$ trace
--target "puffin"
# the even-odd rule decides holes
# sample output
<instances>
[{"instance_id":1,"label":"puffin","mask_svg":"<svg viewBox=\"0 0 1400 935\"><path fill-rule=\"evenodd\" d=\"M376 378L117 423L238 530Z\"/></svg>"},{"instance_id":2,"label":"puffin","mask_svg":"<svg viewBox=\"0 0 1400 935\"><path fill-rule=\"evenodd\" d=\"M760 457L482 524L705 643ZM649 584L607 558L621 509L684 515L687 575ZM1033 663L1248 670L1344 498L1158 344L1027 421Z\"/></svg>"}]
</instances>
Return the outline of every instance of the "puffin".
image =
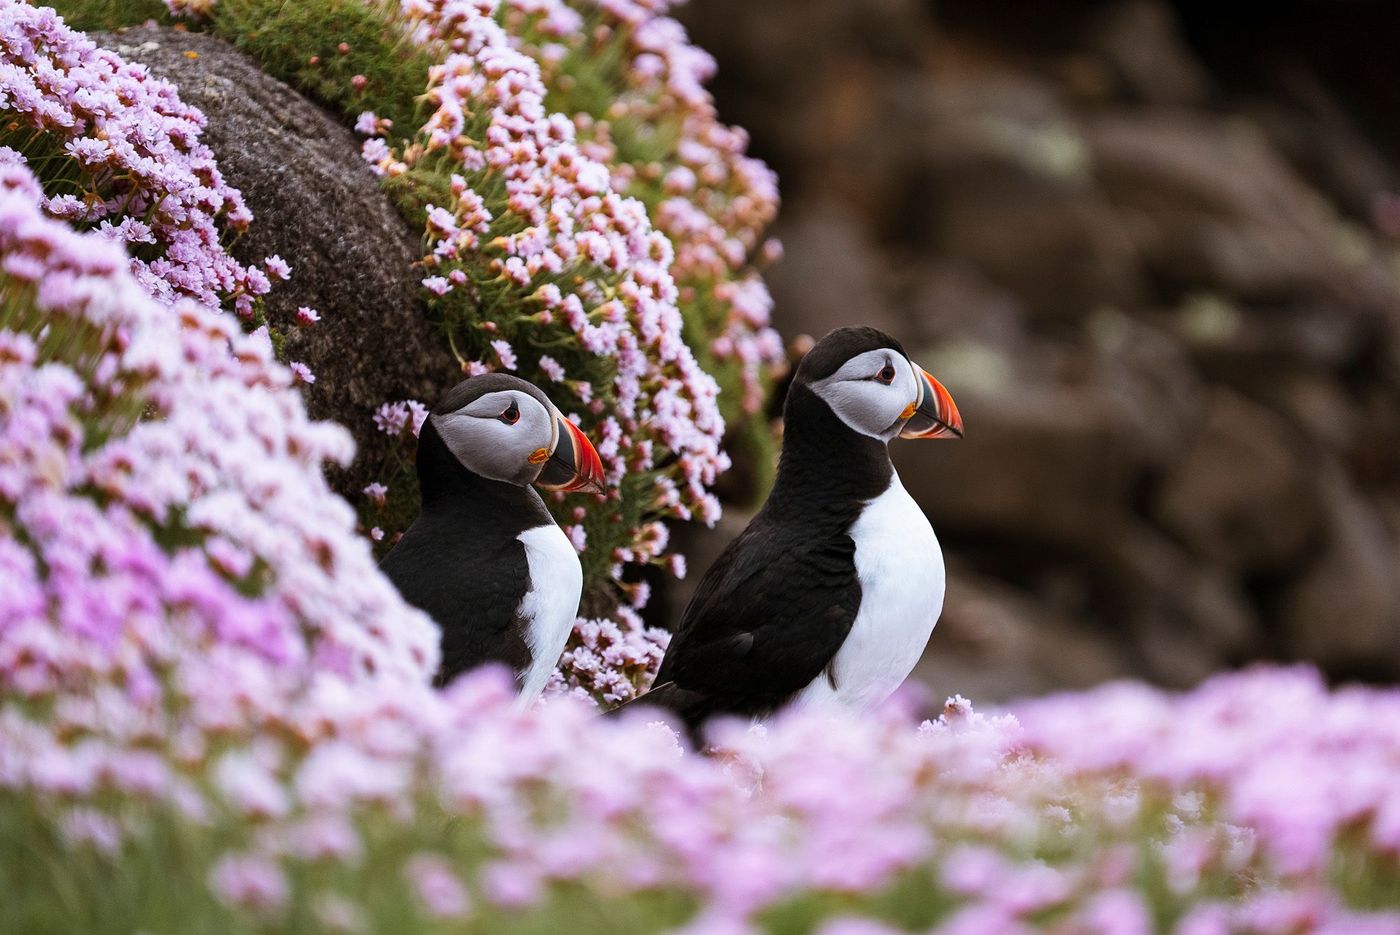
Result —
<instances>
[{"instance_id":1,"label":"puffin","mask_svg":"<svg viewBox=\"0 0 1400 935\"><path fill-rule=\"evenodd\" d=\"M565 416L534 385L508 374L490 373L471 377L452 388L425 419L419 434L416 465L422 501L419 515L379 565L407 602L429 614L441 631L441 664L433 684L442 687L464 671L488 662L503 662L515 671L522 703L539 695L557 664L575 620L582 589L582 570L577 552L535 489L604 493L604 472L599 454L579 428Z\"/></svg>"},{"instance_id":2,"label":"puffin","mask_svg":"<svg viewBox=\"0 0 1400 935\"><path fill-rule=\"evenodd\" d=\"M890 458L887 445L894 439L961 438L962 419L948 389L912 361L896 339L871 327L845 327L825 335L799 363L785 401L783 445L775 481L763 508L707 571L679 620L651 690L630 703L672 710L697 740L702 723L717 714L762 719L791 703L860 711L878 705L904 681L923 653L942 608L946 577L940 546L928 519L904 488Z\"/></svg>"}]
</instances>

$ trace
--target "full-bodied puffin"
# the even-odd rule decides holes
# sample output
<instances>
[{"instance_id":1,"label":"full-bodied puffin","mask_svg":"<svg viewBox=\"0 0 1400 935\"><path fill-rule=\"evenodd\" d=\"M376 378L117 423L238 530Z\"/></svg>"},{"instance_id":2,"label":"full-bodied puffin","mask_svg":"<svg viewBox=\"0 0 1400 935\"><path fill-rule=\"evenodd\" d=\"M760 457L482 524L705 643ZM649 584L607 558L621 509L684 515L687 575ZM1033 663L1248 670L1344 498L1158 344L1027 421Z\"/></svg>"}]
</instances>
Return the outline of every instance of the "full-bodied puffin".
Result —
<instances>
[{"instance_id":1,"label":"full-bodied puffin","mask_svg":"<svg viewBox=\"0 0 1400 935\"><path fill-rule=\"evenodd\" d=\"M948 391L928 373L912 363L897 340L871 327L847 327L829 333L801 360L785 403L783 447L775 483L763 508L706 573L677 626L652 689L635 702L673 709L693 731L711 715L765 716L792 701L865 709L880 703L903 682L922 654L943 606L945 575L940 547L927 518L902 486L886 447L893 438L962 437L962 419Z\"/></svg>"},{"instance_id":2,"label":"full-bodied puffin","mask_svg":"<svg viewBox=\"0 0 1400 935\"><path fill-rule=\"evenodd\" d=\"M443 685L463 671L489 661L505 662L515 670L523 700L537 696L556 666L574 622L583 587L579 556L531 484L552 490L604 492L600 456L586 437L533 384L509 375L492 373L472 377L456 385L430 413L420 430L416 462L422 497L421 513L380 565L405 599L431 616L441 629L441 664L434 684Z\"/></svg>"}]
</instances>

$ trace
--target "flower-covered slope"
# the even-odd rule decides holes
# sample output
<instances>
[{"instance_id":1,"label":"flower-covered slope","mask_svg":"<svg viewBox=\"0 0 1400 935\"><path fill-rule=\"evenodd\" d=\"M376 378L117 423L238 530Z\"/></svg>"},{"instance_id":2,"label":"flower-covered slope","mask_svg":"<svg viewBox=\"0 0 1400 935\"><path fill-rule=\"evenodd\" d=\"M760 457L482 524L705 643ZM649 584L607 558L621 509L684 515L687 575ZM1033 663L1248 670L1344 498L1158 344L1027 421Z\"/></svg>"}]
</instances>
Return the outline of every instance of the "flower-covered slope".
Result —
<instances>
[{"instance_id":1,"label":"flower-covered slope","mask_svg":"<svg viewBox=\"0 0 1400 935\"><path fill-rule=\"evenodd\" d=\"M53 10L9 0L0 5L0 144L23 153L44 186L46 210L81 229L95 229L128 247L133 271L145 290L166 302L187 295L209 306L233 309L246 318L255 315L257 299L271 288L269 275L280 276L276 262L265 269L241 264L227 252L225 240L246 228L252 218L238 191L225 182L209 149L200 141L204 116L180 100L173 86L67 28Z\"/></svg>"},{"instance_id":2,"label":"flower-covered slope","mask_svg":"<svg viewBox=\"0 0 1400 935\"><path fill-rule=\"evenodd\" d=\"M630 697L647 682L665 635L641 626L636 614L650 594L638 565L679 574L684 562L667 552L666 519L715 520L720 507L710 489L731 461L723 448L726 415L742 420L736 436L762 475L769 451L766 424L756 418L768 369L782 356L757 266L777 253L761 239L777 208L772 172L745 155L745 134L720 123L702 83L714 66L657 3L381 2L326 0L290 5L260 0L222 0L218 3L169 5L194 28L209 28L235 42L275 72L342 110L369 139L365 152L411 220L425 228L424 299L465 371L508 369L540 385L594 437L615 487L606 501L556 502L556 514L582 555L588 587L589 640L581 618L561 683L610 704ZM413 435L397 430L412 401L388 400L380 419L395 441L361 456L387 468L363 493L360 520L380 553L394 542L414 510ZM59 5L87 21L115 25L121 18L101 2L70 0ZM308 367L293 365L301 383L317 379ZM268 271L276 277L282 260L270 257Z\"/></svg>"},{"instance_id":3,"label":"flower-covered slope","mask_svg":"<svg viewBox=\"0 0 1400 935\"><path fill-rule=\"evenodd\" d=\"M721 373L721 384L735 391L735 398L720 401L727 417L752 416L763 402L765 367L783 359L781 344L770 324L771 301L757 268L778 257L779 245L762 239L779 206L776 179L764 164L746 155L748 134L720 122L705 84L714 74L714 59L690 43L682 26L667 15L673 3L602 3L584 0L571 4L507 0L498 15L519 46L540 63L548 108L573 115L583 152L610 168L614 188L646 202L655 225L676 248L671 270L688 325L687 335L708 371Z\"/></svg>"},{"instance_id":4,"label":"flower-covered slope","mask_svg":"<svg viewBox=\"0 0 1400 935\"><path fill-rule=\"evenodd\" d=\"M0 217L0 531L5 558L3 683L6 690L39 700L92 681L118 683L132 702L155 698L173 670L190 701L238 689L237 670L257 662L294 674L311 666L351 677L392 672L421 681L436 660L435 630L375 572L367 543L353 534L353 513L324 483L322 464L351 454L343 429L308 421L287 369L276 363L264 332L244 337L235 319L186 299L168 307L151 298L128 270L122 250L98 234L81 235L42 214L43 194L23 162L12 153L2 158L4 191Z\"/></svg>"},{"instance_id":5,"label":"flower-covered slope","mask_svg":"<svg viewBox=\"0 0 1400 935\"><path fill-rule=\"evenodd\" d=\"M573 392L573 404L591 411L609 483L649 474L663 451L678 457L679 477L660 474L650 511L714 520L719 508L708 488L729 463L718 448L723 427L714 381L702 371L684 340L671 270L672 244L652 227L643 204L612 191L608 167L580 152L571 120L546 111L538 63L512 48L508 34L477 4L450 5L410 22L420 41L455 48L432 73L428 94L434 109L424 125L415 160L446 159L454 167L447 206L427 205L432 252L425 264L433 273L424 283L436 296L469 372L499 369L535 374ZM380 172L403 175L412 168L377 138L366 147ZM609 508L590 512L619 515Z\"/></svg>"},{"instance_id":6,"label":"flower-covered slope","mask_svg":"<svg viewBox=\"0 0 1400 935\"><path fill-rule=\"evenodd\" d=\"M364 155L393 187L423 204L429 246L424 284L466 371L511 370L536 381L593 433L615 492L606 503L561 507L559 517L582 554L595 608L612 603L605 581L623 582L627 566L661 564L674 574L684 569L678 557L666 555L668 519L716 520L720 504L709 490L731 461L723 449L724 413L752 419L762 399L763 370L781 357L780 341L768 325L768 296L753 264L778 200L771 172L743 154L747 138L719 123L701 83L712 67L660 5L428 1L403 4L391 22L438 62L429 72L426 119L412 135L366 110L356 124L368 136ZM597 620L580 619L554 688L574 688L608 704L628 699L647 683L664 647L664 633L644 628L634 612L621 606ZM632 575L621 591L634 608L645 606L649 588ZM727 401L699 359L719 373L738 373Z\"/></svg>"}]
</instances>

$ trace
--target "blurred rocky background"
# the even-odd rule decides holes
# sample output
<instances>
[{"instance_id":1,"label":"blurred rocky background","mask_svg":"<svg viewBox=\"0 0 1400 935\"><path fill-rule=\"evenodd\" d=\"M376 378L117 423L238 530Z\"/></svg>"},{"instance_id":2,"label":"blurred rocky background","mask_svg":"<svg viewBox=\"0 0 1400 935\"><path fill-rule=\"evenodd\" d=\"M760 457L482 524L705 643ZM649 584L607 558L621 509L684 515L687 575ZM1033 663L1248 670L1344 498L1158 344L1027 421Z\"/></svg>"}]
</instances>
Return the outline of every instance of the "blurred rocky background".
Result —
<instances>
[{"instance_id":1,"label":"blurred rocky background","mask_svg":"<svg viewBox=\"0 0 1400 935\"><path fill-rule=\"evenodd\" d=\"M681 17L720 64L715 90L723 117L750 130L754 149L782 178L784 259L771 274L779 326L787 339L861 321L889 330L954 392L969 430L964 442L897 444L900 475L933 520L950 563L949 599L921 673L934 690L992 700L1131 674L1175 686L1253 659L1312 659L1337 679L1391 680L1400 675L1400 295L1397 280L1400 191L1400 6L1387 0L1248 3L999 0L693 0ZM736 505L715 535L691 537L697 573L748 518Z\"/></svg>"}]
</instances>

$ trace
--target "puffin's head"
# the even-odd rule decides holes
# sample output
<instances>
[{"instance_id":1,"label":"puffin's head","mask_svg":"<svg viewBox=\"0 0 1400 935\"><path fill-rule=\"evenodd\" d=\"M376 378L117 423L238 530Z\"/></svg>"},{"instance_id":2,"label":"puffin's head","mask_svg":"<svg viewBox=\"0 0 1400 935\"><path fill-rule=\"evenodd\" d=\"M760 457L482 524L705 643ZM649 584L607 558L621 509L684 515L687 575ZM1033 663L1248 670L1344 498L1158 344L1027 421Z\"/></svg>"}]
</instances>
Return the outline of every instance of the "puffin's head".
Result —
<instances>
[{"instance_id":1,"label":"puffin's head","mask_svg":"<svg viewBox=\"0 0 1400 935\"><path fill-rule=\"evenodd\" d=\"M804 385L827 404L836 416L855 432L887 442L895 438L924 438L963 437L963 421L951 396L938 380L909 359L898 340L871 327L844 327L829 332L803 358L794 377L794 386Z\"/></svg>"},{"instance_id":2,"label":"puffin's head","mask_svg":"<svg viewBox=\"0 0 1400 935\"><path fill-rule=\"evenodd\" d=\"M602 459L585 435L532 384L510 375L494 373L471 377L452 388L427 418L445 446L462 466L479 476L520 486L533 484L549 490L605 492Z\"/></svg>"}]
</instances>

